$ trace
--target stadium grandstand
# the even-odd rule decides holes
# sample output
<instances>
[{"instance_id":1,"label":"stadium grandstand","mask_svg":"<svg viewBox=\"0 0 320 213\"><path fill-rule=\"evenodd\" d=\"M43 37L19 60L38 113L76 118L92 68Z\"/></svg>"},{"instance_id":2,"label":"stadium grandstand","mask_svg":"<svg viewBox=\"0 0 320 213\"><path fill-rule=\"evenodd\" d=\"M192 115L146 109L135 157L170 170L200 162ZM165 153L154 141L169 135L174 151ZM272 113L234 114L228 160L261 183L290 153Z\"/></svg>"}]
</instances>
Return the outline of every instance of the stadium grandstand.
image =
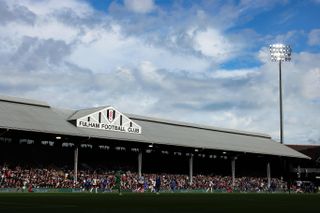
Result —
<instances>
[{"instance_id":1,"label":"stadium grandstand","mask_svg":"<svg viewBox=\"0 0 320 213\"><path fill-rule=\"evenodd\" d=\"M268 135L264 134L219 128L182 122L173 121L130 114L120 112L112 106L104 106L86 109L75 110L54 108L44 102L14 97L0 96L0 165L2 169L2 175L1 184L8 184L2 187L10 187L10 177L5 180L5 176L22 176L33 170L32 175L42 177L32 181L39 187L43 186L48 187L50 180L64 179L53 183L60 186L81 188L89 174L94 178L107 177L120 170L126 177L127 183L131 179L139 180L142 176L149 180L161 175L163 184L167 188L172 187L172 180L179 182L180 188L188 188L181 185L193 186L191 188L211 188L213 183L217 189L219 184L229 185L231 190L235 187L245 191L244 182L256 188L263 186L269 189L273 183L275 188L284 183L292 183L297 177L295 168L310 161L310 157L290 147L275 141ZM24 185L22 180L15 186ZM204 186L199 187L200 183L205 181Z\"/></svg>"},{"instance_id":2,"label":"stadium grandstand","mask_svg":"<svg viewBox=\"0 0 320 213\"><path fill-rule=\"evenodd\" d=\"M320 184L320 145L310 144L287 144L287 146L306 155L312 159L309 161L304 161L300 166L300 164L295 168L293 168L291 172L297 174L298 179L305 181L310 181L314 183L319 186Z\"/></svg>"}]
</instances>

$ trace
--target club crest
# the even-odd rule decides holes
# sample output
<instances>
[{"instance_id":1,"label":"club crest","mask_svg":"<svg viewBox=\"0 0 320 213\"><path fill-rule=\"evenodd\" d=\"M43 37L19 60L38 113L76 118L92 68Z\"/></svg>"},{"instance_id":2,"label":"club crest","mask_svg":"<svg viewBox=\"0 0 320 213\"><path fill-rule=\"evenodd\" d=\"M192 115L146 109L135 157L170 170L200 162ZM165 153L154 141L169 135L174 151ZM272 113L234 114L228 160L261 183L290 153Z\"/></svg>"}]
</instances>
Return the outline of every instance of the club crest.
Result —
<instances>
[{"instance_id":1,"label":"club crest","mask_svg":"<svg viewBox=\"0 0 320 213\"><path fill-rule=\"evenodd\" d=\"M112 122L115 118L115 110L107 110L107 117L109 122Z\"/></svg>"}]
</instances>

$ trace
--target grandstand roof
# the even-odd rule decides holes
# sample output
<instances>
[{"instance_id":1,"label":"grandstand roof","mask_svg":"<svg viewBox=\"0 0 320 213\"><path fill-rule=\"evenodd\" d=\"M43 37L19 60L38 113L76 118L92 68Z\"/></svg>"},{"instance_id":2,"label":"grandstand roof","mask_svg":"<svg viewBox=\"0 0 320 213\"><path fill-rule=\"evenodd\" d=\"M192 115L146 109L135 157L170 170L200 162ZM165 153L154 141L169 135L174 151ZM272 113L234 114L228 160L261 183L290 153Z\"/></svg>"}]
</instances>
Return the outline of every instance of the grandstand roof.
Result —
<instances>
[{"instance_id":1,"label":"grandstand roof","mask_svg":"<svg viewBox=\"0 0 320 213\"><path fill-rule=\"evenodd\" d=\"M285 145L304 154L308 156L314 160L318 162L320 162L320 145L311 144L305 145L307 144L287 144Z\"/></svg>"},{"instance_id":2,"label":"grandstand roof","mask_svg":"<svg viewBox=\"0 0 320 213\"><path fill-rule=\"evenodd\" d=\"M309 159L309 157L286 146L272 140L270 136L263 134L241 131L211 127L211 126L198 125L189 123L164 120L130 114L124 114L134 122L141 126L142 130L142 134L132 134L113 131L108 131L97 129L76 127L71 121L72 121L105 108L101 107L79 110L75 110L52 108L48 104L43 102L4 96L0 96L0 128L7 129L29 131L65 135L129 141L170 145L208 149L231 151L261 154Z\"/></svg>"}]
</instances>

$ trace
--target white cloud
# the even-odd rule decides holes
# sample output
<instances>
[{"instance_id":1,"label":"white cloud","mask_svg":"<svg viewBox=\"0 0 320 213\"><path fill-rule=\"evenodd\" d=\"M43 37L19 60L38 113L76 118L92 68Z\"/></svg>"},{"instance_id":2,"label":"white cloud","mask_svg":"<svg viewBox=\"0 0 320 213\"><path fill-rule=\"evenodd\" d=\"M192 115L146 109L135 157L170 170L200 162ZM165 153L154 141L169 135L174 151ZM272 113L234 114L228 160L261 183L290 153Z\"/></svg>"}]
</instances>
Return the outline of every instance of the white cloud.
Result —
<instances>
[{"instance_id":1,"label":"white cloud","mask_svg":"<svg viewBox=\"0 0 320 213\"><path fill-rule=\"evenodd\" d=\"M261 48L258 53L257 56L257 57L261 62L266 63L270 61L270 55L269 48L265 47L263 48Z\"/></svg>"},{"instance_id":2,"label":"white cloud","mask_svg":"<svg viewBox=\"0 0 320 213\"><path fill-rule=\"evenodd\" d=\"M6 1L7 3L10 7L14 7L16 5L24 6L34 13L40 16L51 16L56 14L54 13L61 13L66 12L74 14L80 18L87 17L87 16L92 14L94 11L90 6L83 1L72 0L64 1L59 1L59 3L58 4L56 0L42 0L38 1L30 0L14 0L10 1Z\"/></svg>"},{"instance_id":3,"label":"white cloud","mask_svg":"<svg viewBox=\"0 0 320 213\"><path fill-rule=\"evenodd\" d=\"M0 35L5 36L11 38L17 37L21 37L26 36L39 38L44 39L49 39L62 40L68 43L72 42L73 41L78 38L77 37L78 33L80 33L80 29L77 29L71 26L68 26L63 23L52 20L53 21L48 21L36 23L33 25L26 25L19 23L10 23L8 27L8 25L4 25L0 26L0 31L4 32Z\"/></svg>"},{"instance_id":4,"label":"white cloud","mask_svg":"<svg viewBox=\"0 0 320 213\"><path fill-rule=\"evenodd\" d=\"M214 61L221 62L225 61L229 59L234 56L237 51L239 51L239 47L235 44L237 43L232 43L226 36L221 34L218 30L210 28L209 28L204 31L198 31L195 33L194 40L194 46L195 50L199 51L205 56L211 57Z\"/></svg>"},{"instance_id":5,"label":"white cloud","mask_svg":"<svg viewBox=\"0 0 320 213\"><path fill-rule=\"evenodd\" d=\"M157 74L156 68L152 63L148 61L145 61L141 63L140 68L142 75L143 73L143 78L147 81L153 82L162 81L163 79L163 78L158 72Z\"/></svg>"},{"instance_id":6,"label":"white cloud","mask_svg":"<svg viewBox=\"0 0 320 213\"><path fill-rule=\"evenodd\" d=\"M166 36L167 31L158 30L163 17L156 15L150 19L147 33L142 23L141 33L128 33L127 29L128 25L107 15L93 12L91 7L81 1L63 1L58 4L54 1L45 0L41 2L21 1L7 1L8 4L24 6L25 16L8 18L0 27L0 93L44 100L55 106L70 108L79 108L103 105L113 105L125 112L204 124L267 133L278 139L279 128L278 97L278 63L271 63L268 48L262 48L255 56L262 65L254 68L226 70L215 68L220 64L239 55L249 41L237 39L238 35L227 35L219 27L202 22L197 25L197 19L180 28L180 23L170 23L170 36ZM302 52L294 54L291 63L283 63L285 143L307 143L312 140L320 144L319 119L314 119L320 114L319 99L319 85L320 55L315 53ZM201 21L206 21L209 14L202 14ZM292 39L294 33L288 33L284 38ZM190 16L180 10L179 15ZM168 39L173 43L167 46ZM154 2L151 8L155 9ZM229 6L230 10L236 9Z\"/></svg>"},{"instance_id":7,"label":"white cloud","mask_svg":"<svg viewBox=\"0 0 320 213\"><path fill-rule=\"evenodd\" d=\"M154 0L124 0L124 4L127 9L133 12L137 13L141 13L143 14L151 12L155 9L156 5L155 6Z\"/></svg>"},{"instance_id":8,"label":"white cloud","mask_svg":"<svg viewBox=\"0 0 320 213\"><path fill-rule=\"evenodd\" d=\"M319 99L320 101L320 67L319 67L306 72L306 73L303 78L303 93L306 98L311 99Z\"/></svg>"},{"instance_id":9,"label":"white cloud","mask_svg":"<svg viewBox=\"0 0 320 213\"><path fill-rule=\"evenodd\" d=\"M223 79L243 79L247 78L252 77L255 75L258 75L262 73L256 68L252 69L248 69L236 70L218 70L212 73L211 76L212 78Z\"/></svg>"},{"instance_id":10,"label":"white cloud","mask_svg":"<svg viewBox=\"0 0 320 213\"><path fill-rule=\"evenodd\" d=\"M309 34L308 39L308 44L312 46L320 45L320 29L316 29L312 30Z\"/></svg>"},{"instance_id":11,"label":"white cloud","mask_svg":"<svg viewBox=\"0 0 320 213\"><path fill-rule=\"evenodd\" d=\"M83 30L78 26L74 26L74 22L70 23L67 16L71 16L71 19L75 19L79 22L82 18L89 17L93 14L93 10L86 4L75 0L64 1L60 1L58 5L56 1L52 0L32 1L28 0L24 1L14 0L4 2L7 7L7 10L17 14L17 8L23 8L28 19L33 19L27 23L12 18L9 22L0 25L1 36L5 36L9 38L17 40L24 36L26 36L44 39L49 39L62 40L69 43L77 39L78 34Z\"/></svg>"},{"instance_id":12,"label":"white cloud","mask_svg":"<svg viewBox=\"0 0 320 213\"><path fill-rule=\"evenodd\" d=\"M132 82L136 79L135 78L133 74L132 70L131 70L128 68L122 67L118 67L116 73L117 71L117 74L121 80Z\"/></svg>"},{"instance_id":13,"label":"white cloud","mask_svg":"<svg viewBox=\"0 0 320 213\"><path fill-rule=\"evenodd\" d=\"M250 126L254 125L252 122L252 118L249 116L242 116L236 113L232 112L224 112L218 115L212 115L210 116L211 122L215 123L216 124L220 124L223 126L228 126L228 128L237 129L249 129L250 127Z\"/></svg>"},{"instance_id":14,"label":"white cloud","mask_svg":"<svg viewBox=\"0 0 320 213\"><path fill-rule=\"evenodd\" d=\"M100 26L86 30L82 42L78 44L69 58L70 62L75 63L83 67L89 68L95 72L106 72L111 71L120 66L136 66L145 61L150 61L157 67L160 69L179 70L186 70L192 72L202 72L208 69L210 64L209 60L196 57L197 56L177 53L179 54L174 53L167 49L146 43L144 40L134 36L125 36L122 32L121 26L117 25L113 25L112 29L104 29ZM89 54L95 57L88 57Z\"/></svg>"}]
</instances>

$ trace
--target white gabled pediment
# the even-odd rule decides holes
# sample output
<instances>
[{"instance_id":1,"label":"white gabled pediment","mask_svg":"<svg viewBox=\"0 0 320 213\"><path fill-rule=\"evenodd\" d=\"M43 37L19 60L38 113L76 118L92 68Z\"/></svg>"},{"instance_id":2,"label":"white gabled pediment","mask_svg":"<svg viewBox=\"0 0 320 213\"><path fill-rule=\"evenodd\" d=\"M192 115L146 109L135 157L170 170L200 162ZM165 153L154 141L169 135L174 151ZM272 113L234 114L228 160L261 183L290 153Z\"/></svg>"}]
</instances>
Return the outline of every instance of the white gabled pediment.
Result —
<instances>
[{"instance_id":1,"label":"white gabled pediment","mask_svg":"<svg viewBox=\"0 0 320 213\"><path fill-rule=\"evenodd\" d=\"M141 127L126 116L114 108L112 107L107 107L97 111L81 117L77 119L76 120L76 126L79 127L97 129L112 131L122 132L136 134L141 134Z\"/></svg>"}]
</instances>

